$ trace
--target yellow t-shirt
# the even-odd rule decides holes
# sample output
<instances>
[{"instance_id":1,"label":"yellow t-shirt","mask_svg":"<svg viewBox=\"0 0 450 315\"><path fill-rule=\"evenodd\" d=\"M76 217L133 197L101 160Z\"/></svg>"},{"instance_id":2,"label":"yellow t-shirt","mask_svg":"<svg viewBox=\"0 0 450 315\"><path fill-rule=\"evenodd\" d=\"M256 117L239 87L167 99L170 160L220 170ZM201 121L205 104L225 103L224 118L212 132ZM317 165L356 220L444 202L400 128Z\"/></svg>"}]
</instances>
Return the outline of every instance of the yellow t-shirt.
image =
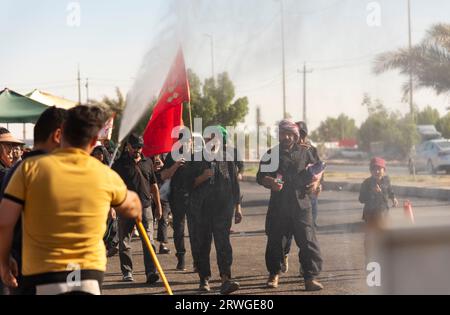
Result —
<instances>
[{"instance_id":1,"label":"yellow t-shirt","mask_svg":"<svg viewBox=\"0 0 450 315\"><path fill-rule=\"evenodd\" d=\"M77 265L83 270L106 271L106 256L103 238L106 228L107 215L111 206L117 206L124 202L127 192L127 187L119 175L81 149L59 149L51 154L24 160L15 172L5 192L5 198L24 205L23 220L23 275L28 276L51 272L59 272L74 269Z\"/></svg>"}]
</instances>

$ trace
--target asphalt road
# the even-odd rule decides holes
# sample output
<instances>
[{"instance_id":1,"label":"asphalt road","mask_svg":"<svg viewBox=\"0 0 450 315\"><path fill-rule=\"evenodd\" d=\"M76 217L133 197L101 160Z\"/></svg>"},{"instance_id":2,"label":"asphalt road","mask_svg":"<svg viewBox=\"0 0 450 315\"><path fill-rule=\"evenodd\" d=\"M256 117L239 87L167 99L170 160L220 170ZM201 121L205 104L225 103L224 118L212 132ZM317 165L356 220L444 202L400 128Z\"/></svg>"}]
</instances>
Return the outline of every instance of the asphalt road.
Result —
<instances>
[{"instance_id":1,"label":"asphalt road","mask_svg":"<svg viewBox=\"0 0 450 315\"><path fill-rule=\"evenodd\" d=\"M323 291L312 293L304 291L304 282L298 275L299 266L296 247L291 248L289 272L281 276L279 289L265 289L267 275L264 259L266 240L264 232L264 222L268 202L269 192L253 183L242 183L244 195L244 221L239 225L233 227L232 242L234 254L233 275L241 285L241 289L237 294L260 295L348 294L363 294L367 292L363 244L363 236L361 217L362 213L361 206L357 201L357 194L348 192L325 192L321 195L319 205L318 236L324 261L323 271L318 279L326 286ZM164 288L160 282L151 287L145 284L142 250L139 239L133 239L134 270L135 283L122 283L118 255L109 260L103 288L103 294L165 294ZM171 285L174 295L198 295L198 276L190 269L186 272L175 271L176 262L172 237L169 246L172 251L170 255L157 255ZM413 199L412 201L418 225L450 223L450 203L423 199ZM211 294L218 294L220 282L213 248L211 255L211 262L213 274L211 284L212 290ZM400 226L409 224L403 215L402 209L391 209L392 226ZM190 255L187 255L187 266L191 268L192 262ZM185 244L189 244L187 237ZM168 235L172 235L171 229Z\"/></svg>"}]
</instances>

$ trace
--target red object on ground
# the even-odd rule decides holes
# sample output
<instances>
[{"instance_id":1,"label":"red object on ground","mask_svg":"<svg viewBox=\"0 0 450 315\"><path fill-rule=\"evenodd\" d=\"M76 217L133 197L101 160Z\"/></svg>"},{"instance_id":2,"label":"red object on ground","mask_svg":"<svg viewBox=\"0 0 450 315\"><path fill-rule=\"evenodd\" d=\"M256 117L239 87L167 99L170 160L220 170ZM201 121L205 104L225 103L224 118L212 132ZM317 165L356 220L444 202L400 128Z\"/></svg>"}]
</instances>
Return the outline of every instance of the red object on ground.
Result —
<instances>
[{"instance_id":1,"label":"red object on ground","mask_svg":"<svg viewBox=\"0 0 450 315\"><path fill-rule=\"evenodd\" d=\"M183 125L182 118L183 103L190 103L190 95L189 86L183 53L181 47L170 70L162 89L157 103L154 108L153 113L143 135L144 143L143 154L148 157L156 155L170 152L174 143L177 141L177 138L172 138L171 135L173 128Z\"/></svg>"},{"instance_id":2,"label":"red object on ground","mask_svg":"<svg viewBox=\"0 0 450 315\"><path fill-rule=\"evenodd\" d=\"M404 211L405 215L410 221L410 222L414 224L415 222L414 214L412 209L412 205L410 201L408 200L407 199L404 203Z\"/></svg>"}]
</instances>

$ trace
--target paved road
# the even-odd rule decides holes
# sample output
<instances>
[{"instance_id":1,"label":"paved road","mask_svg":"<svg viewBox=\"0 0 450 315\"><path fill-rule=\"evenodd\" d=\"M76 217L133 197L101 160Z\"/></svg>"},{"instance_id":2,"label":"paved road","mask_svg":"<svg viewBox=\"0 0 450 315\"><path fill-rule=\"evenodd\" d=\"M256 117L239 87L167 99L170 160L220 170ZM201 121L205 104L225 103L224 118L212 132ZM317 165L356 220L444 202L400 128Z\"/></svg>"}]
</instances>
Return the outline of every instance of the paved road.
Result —
<instances>
[{"instance_id":1,"label":"paved road","mask_svg":"<svg viewBox=\"0 0 450 315\"><path fill-rule=\"evenodd\" d=\"M366 293L363 248L363 237L361 221L361 207L357 201L357 194L348 192L325 192L321 195L320 206L318 238L320 242L324 260L323 271L319 279L325 286L325 290L315 293L304 292L303 280L298 277L299 264L296 256L297 250L291 250L289 272L281 277L279 289L265 289L267 275L264 259L266 239L263 229L268 200L268 191L252 183L243 183L242 188L245 195L245 217L243 223L233 227L232 241L234 253L233 274L241 285L240 294L262 295L271 294L298 295L307 294L361 294ZM121 279L118 257L116 256L109 260L103 290L103 294L164 294L164 287L160 284L150 287L144 284L143 259L139 241L135 238L133 245L136 283L123 283ZM165 272L175 294L197 294L198 276L190 272L179 272L175 271L176 259L173 253L169 255L158 255ZM450 202L412 199L418 224L429 224L446 222L450 224ZM213 294L217 294L220 283L213 249L212 256L213 275L212 284ZM406 225L407 223L403 216L403 211L393 209L392 214L393 225ZM188 256L188 267L193 263L189 255ZM170 249L174 250L171 238Z\"/></svg>"}]
</instances>

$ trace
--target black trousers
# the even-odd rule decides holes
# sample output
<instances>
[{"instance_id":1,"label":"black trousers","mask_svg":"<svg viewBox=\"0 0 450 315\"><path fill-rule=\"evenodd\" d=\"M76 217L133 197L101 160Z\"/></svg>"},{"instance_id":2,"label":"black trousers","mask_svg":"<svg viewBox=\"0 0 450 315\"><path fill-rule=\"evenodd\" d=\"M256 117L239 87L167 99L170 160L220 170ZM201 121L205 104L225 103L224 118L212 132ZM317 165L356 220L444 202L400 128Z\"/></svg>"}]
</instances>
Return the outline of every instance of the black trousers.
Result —
<instances>
[{"instance_id":1,"label":"black trousers","mask_svg":"<svg viewBox=\"0 0 450 315\"><path fill-rule=\"evenodd\" d=\"M162 216L158 223L157 237L157 241L161 243L168 243L168 232L167 234L168 228L168 222L169 214L171 211L171 209L168 201L165 201L161 200L162 210Z\"/></svg>"},{"instance_id":2,"label":"black trousers","mask_svg":"<svg viewBox=\"0 0 450 315\"><path fill-rule=\"evenodd\" d=\"M197 245L194 241L194 237L193 237L195 229L192 217L189 211L189 195L181 191L179 192L174 192L170 200L170 205L172 213L173 221L173 228L174 232L173 235L174 243L176 250L177 258L186 255L185 240L185 225L187 220L190 242L192 254L194 261L194 265L196 265Z\"/></svg>"},{"instance_id":3,"label":"black trousers","mask_svg":"<svg viewBox=\"0 0 450 315\"><path fill-rule=\"evenodd\" d=\"M233 261L232 248L230 240L230 232L234 211L234 206L231 197L229 201L221 202L212 200L204 202L199 212L194 214L195 218L195 237L194 241L198 243L198 250L197 265L200 278L209 278L211 275L210 254L213 237L216 250L218 267L221 277L226 276L231 277L231 266Z\"/></svg>"},{"instance_id":4,"label":"black trousers","mask_svg":"<svg viewBox=\"0 0 450 315\"><path fill-rule=\"evenodd\" d=\"M135 224L135 220L131 219L123 218L119 216L119 255L122 274L133 271L131 244L132 235ZM153 248L155 248L153 240L153 216L151 207L143 208L142 222L152 244ZM146 246L145 241L141 238L143 254L144 254L144 259L145 271L146 275L156 272L156 268L151 258L150 253Z\"/></svg>"},{"instance_id":5,"label":"black trousers","mask_svg":"<svg viewBox=\"0 0 450 315\"><path fill-rule=\"evenodd\" d=\"M295 209L289 214L284 214L274 215L269 218L270 222L270 229L266 232L268 237L265 257L266 261L266 267L271 275L275 275L281 273L281 263L286 253L286 236L292 234L299 249L299 260L302 267L305 280L311 280L318 276L322 269L322 260L320 250L312 220L312 212L310 207L306 209Z\"/></svg>"}]
</instances>

